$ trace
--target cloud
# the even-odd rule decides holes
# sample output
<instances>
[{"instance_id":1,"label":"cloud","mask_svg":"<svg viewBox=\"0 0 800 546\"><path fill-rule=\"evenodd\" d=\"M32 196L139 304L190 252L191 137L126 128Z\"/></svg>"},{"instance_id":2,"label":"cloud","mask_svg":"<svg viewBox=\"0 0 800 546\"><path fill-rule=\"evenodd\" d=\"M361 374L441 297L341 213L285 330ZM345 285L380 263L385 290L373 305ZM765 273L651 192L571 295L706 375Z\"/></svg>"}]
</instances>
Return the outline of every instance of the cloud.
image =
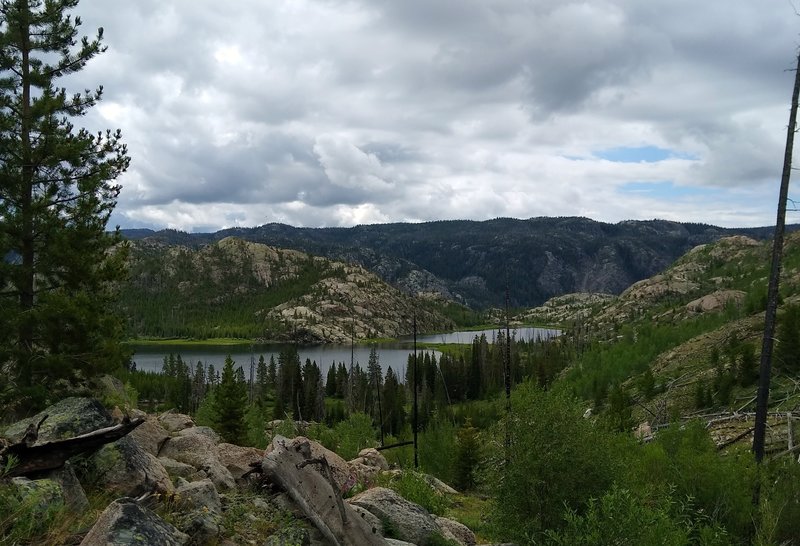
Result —
<instances>
[{"instance_id":1,"label":"cloud","mask_svg":"<svg viewBox=\"0 0 800 546\"><path fill-rule=\"evenodd\" d=\"M671 1L455 0L280 0L275 2L241 1L234 11L210 0L81 3L77 9L87 34L103 25L109 49L63 83L71 90L104 84L105 101L78 122L93 130L121 127L133 160L113 219L124 225L167 226L190 230L279 222L308 226L504 216L583 215L606 221L655 217L733 225L767 224L774 221L774 199L781 166L794 58L798 42L794 12L786 2L738 3ZM659 149L675 153L643 164L607 161L598 150ZM665 184L658 193L625 191L626 184ZM704 188L712 205L687 198L686 188Z\"/></svg>"}]
</instances>

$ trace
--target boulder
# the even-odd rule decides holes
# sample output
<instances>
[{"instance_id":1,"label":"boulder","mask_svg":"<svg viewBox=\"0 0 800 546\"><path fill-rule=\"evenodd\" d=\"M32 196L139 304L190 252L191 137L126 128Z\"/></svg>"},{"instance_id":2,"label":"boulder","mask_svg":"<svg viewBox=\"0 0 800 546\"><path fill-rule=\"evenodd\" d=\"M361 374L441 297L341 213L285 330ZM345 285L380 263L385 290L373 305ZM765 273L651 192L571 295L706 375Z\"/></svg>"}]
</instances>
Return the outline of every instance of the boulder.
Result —
<instances>
[{"instance_id":1,"label":"boulder","mask_svg":"<svg viewBox=\"0 0 800 546\"><path fill-rule=\"evenodd\" d=\"M159 461L162 465L170 477L175 478L183 478L189 481L205 478L206 476L204 472L199 471L191 465L176 461L168 457L158 457Z\"/></svg>"},{"instance_id":2,"label":"boulder","mask_svg":"<svg viewBox=\"0 0 800 546\"><path fill-rule=\"evenodd\" d=\"M287 449L295 450L300 446L308 445L310 449L310 458L318 458L325 456L337 485L342 491L349 490L355 483L355 477L348 464L342 457L313 440L300 436L289 440L278 436L267 449L267 453L269 453L277 440L284 441Z\"/></svg>"},{"instance_id":3,"label":"boulder","mask_svg":"<svg viewBox=\"0 0 800 546\"><path fill-rule=\"evenodd\" d=\"M192 466L196 469L204 471L219 490L226 490L235 488L236 484L231 473L219 460L217 448L213 441L203 434L190 434L182 436L173 437L166 441L161 451L161 455Z\"/></svg>"},{"instance_id":4,"label":"boulder","mask_svg":"<svg viewBox=\"0 0 800 546\"><path fill-rule=\"evenodd\" d=\"M188 543L189 537L170 524L164 521L154 514L138 505L133 499L125 498L114 501L106 508L80 544L82 546L105 546L109 545L120 546L147 545L180 546Z\"/></svg>"},{"instance_id":5,"label":"boulder","mask_svg":"<svg viewBox=\"0 0 800 546\"><path fill-rule=\"evenodd\" d=\"M457 521L446 518L435 516L435 520L441 529L443 537L447 539L453 540L464 546L475 546L477 542L475 535L468 527Z\"/></svg>"},{"instance_id":6,"label":"boulder","mask_svg":"<svg viewBox=\"0 0 800 546\"><path fill-rule=\"evenodd\" d=\"M48 441L70 438L112 425L112 419L110 414L98 400L92 398L78 397L70 397L62 400L32 417L13 424L6 429L4 435L15 442L20 440L29 424L38 424L44 416L48 416L39 429L37 445Z\"/></svg>"},{"instance_id":7,"label":"boulder","mask_svg":"<svg viewBox=\"0 0 800 546\"><path fill-rule=\"evenodd\" d=\"M385 543L383 537L370 527L355 511L353 507L341 500L341 492L334 479L329 477L322 464L312 457L312 442L304 438L297 438L291 440L278 436L273 440L271 448L264 457L262 463L262 472L267 479L285 491L330 544L338 546L377 546Z\"/></svg>"},{"instance_id":8,"label":"boulder","mask_svg":"<svg viewBox=\"0 0 800 546\"><path fill-rule=\"evenodd\" d=\"M179 431L177 435L183 436L188 435L199 434L205 436L211 440L214 444L218 444L222 441L222 437L216 432L212 428L205 426L193 426Z\"/></svg>"},{"instance_id":9,"label":"boulder","mask_svg":"<svg viewBox=\"0 0 800 546\"><path fill-rule=\"evenodd\" d=\"M153 416L147 416L145 421L141 425L131 432L129 436L135 440L146 452L158 457L160 448L169 437L170 439L170 433L164 428L159 420Z\"/></svg>"},{"instance_id":10,"label":"boulder","mask_svg":"<svg viewBox=\"0 0 800 546\"><path fill-rule=\"evenodd\" d=\"M252 470L250 463L260 463L264 455L264 450L250 447L244 447L226 443L220 443L217 447L219 460L230 472L237 481L246 473Z\"/></svg>"},{"instance_id":11,"label":"boulder","mask_svg":"<svg viewBox=\"0 0 800 546\"><path fill-rule=\"evenodd\" d=\"M191 483L179 478L175 495L181 505L188 510L182 519L184 523L179 527L190 536L193 543L204 544L212 542L219 536L222 517L222 503L214 485L209 478Z\"/></svg>"},{"instance_id":12,"label":"boulder","mask_svg":"<svg viewBox=\"0 0 800 546\"><path fill-rule=\"evenodd\" d=\"M172 483L164 467L155 456L143 450L136 441L129 437L125 437L117 441L104 446L90 457L89 462L93 467L103 488L122 496L137 496L155 489L160 492L169 493L173 491Z\"/></svg>"},{"instance_id":13,"label":"boulder","mask_svg":"<svg viewBox=\"0 0 800 546\"><path fill-rule=\"evenodd\" d=\"M432 515L420 506L405 499L391 489L380 487L376 487L367 490L347 500L352 505L359 506L367 510L382 521L388 521L396 529L400 539L424 546L432 534L443 532Z\"/></svg>"},{"instance_id":14,"label":"boulder","mask_svg":"<svg viewBox=\"0 0 800 546\"><path fill-rule=\"evenodd\" d=\"M193 419L187 415L178 413L174 410L169 410L159 416L159 420L164 428L171 433L175 433L195 426Z\"/></svg>"},{"instance_id":15,"label":"boulder","mask_svg":"<svg viewBox=\"0 0 800 546\"><path fill-rule=\"evenodd\" d=\"M64 501L66 506L75 513L79 513L83 512L89 508L89 503L84 490L78 479L70 462L67 462L64 467L48 472L46 478L51 480L59 484L63 492Z\"/></svg>"},{"instance_id":16,"label":"boulder","mask_svg":"<svg viewBox=\"0 0 800 546\"><path fill-rule=\"evenodd\" d=\"M387 460L381 452L374 448L365 448L360 451L357 459L353 459L365 465L375 467L383 471L388 470L389 466Z\"/></svg>"},{"instance_id":17,"label":"boulder","mask_svg":"<svg viewBox=\"0 0 800 546\"><path fill-rule=\"evenodd\" d=\"M38 479L34 480L24 477L16 477L11 479L11 483L25 502L35 503L37 512L39 512L43 515L53 506L63 506L65 502L65 497L64 492L60 484L54 480L50 479Z\"/></svg>"}]
</instances>

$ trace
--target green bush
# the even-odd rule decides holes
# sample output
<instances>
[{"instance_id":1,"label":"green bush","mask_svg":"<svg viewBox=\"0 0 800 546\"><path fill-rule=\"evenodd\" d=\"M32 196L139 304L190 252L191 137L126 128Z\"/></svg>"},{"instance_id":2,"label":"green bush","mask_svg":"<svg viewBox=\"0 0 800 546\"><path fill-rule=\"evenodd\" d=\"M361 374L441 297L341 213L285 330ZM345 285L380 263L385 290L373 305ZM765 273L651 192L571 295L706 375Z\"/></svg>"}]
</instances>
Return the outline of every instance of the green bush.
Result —
<instances>
[{"instance_id":1,"label":"green bush","mask_svg":"<svg viewBox=\"0 0 800 546\"><path fill-rule=\"evenodd\" d=\"M407 500L419 505L429 512L438 515L443 515L450 504L448 500L443 494L439 493L426 481L424 476L417 472L407 470L395 476L392 476L383 474L378 476L377 485L390 488Z\"/></svg>"},{"instance_id":2,"label":"green bush","mask_svg":"<svg viewBox=\"0 0 800 546\"><path fill-rule=\"evenodd\" d=\"M353 413L347 420L337 423L333 430L337 441L335 451L346 460L354 459L361 450L367 447L374 447L376 444L376 432L372 424L372 420L368 415L361 413Z\"/></svg>"},{"instance_id":3,"label":"green bush","mask_svg":"<svg viewBox=\"0 0 800 546\"><path fill-rule=\"evenodd\" d=\"M698 515L708 515L725 527L733 536L746 537L752 529L752 497L755 481L754 462L750 453L720 456L703 423L699 421L692 421L682 426L675 424L659 432L656 441L641 447L639 457L630 457L629 464L632 489L642 490L649 488L654 497L691 498L696 509L694 513Z\"/></svg>"},{"instance_id":4,"label":"green bush","mask_svg":"<svg viewBox=\"0 0 800 546\"><path fill-rule=\"evenodd\" d=\"M550 542L557 546L605 546L609 544L639 546L683 546L689 544L701 544L705 546L728 546L730 538L724 530L712 522L704 521L696 525L684 513L691 509L688 504L677 503L669 499L659 503L650 503L627 490L614 487L599 499L591 499L583 516L574 510L568 510L565 516L566 527L559 531L550 531L546 533Z\"/></svg>"},{"instance_id":5,"label":"green bush","mask_svg":"<svg viewBox=\"0 0 800 546\"><path fill-rule=\"evenodd\" d=\"M563 525L564 508L579 512L589 498L602 496L621 469L621 458L612 444L614 436L582 417L583 408L563 391L553 390L545 392L529 382L519 386L512 395L513 413L509 422L511 445L507 458L502 441L486 442L489 450L484 481L492 490L494 501L491 522L497 533L508 540L527 542L541 538L545 530L556 530ZM505 421L492 430L494 438L503 439L505 434Z\"/></svg>"}]
</instances>

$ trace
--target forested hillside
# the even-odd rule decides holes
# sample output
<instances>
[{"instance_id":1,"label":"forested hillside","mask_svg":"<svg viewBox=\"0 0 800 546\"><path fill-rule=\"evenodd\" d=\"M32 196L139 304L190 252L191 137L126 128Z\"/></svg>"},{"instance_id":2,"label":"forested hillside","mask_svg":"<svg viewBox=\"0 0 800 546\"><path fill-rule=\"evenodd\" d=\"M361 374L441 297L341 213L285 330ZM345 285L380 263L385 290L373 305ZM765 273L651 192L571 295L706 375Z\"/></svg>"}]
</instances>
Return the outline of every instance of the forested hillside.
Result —
<instances>
[{"instance_id":1,"label":"forested hillside","mask_svg":"<svg viewBox=\"0 0 800 546\"><path fill-rule=\"evenodd\" d=\"M131 230L123 233L128 237L196 247L231 236L283 248L289 248L350 263L359 263L385 280L411 293L434 292L476 308L503 305L506 283L510 288L511 306L537 306L549 298L572 292L599 292L617 294L635 282L658 273L695 245L711 242L725 235L743 234L759 239L771 236L767 228L729 229L707 225L664 221L630 221L610 224L583 218L564 218L500 219L488 221L443 221L414 224L404 223L358 226L351 228L297 228L281 224L268 224L253 228L232 228L212 234L189 234L172 230L159 231Z\"/></svg>"},{"instance_id":2,"label":"forested hillside","mask_svg":"<svg viewBox=\"0 0 800 546\"><path fill-rule=\"evenodd\" d=\"M151 240L136 242L131 249L129 281L121 289L120 311L129 319L129 332L134 337L234 337L268 340L288 340L310 342L328 341L349 342L350 338L395 337L411 333L415 312L420 331L442 331L452 328L452 322L438 310L441 306L422 300L415 300L382 282L379 278L360 267L311 256L298 251L278 249L233 238L227 238L199 249L180 246L168 246Z\"/></svg>"}]
</instances>

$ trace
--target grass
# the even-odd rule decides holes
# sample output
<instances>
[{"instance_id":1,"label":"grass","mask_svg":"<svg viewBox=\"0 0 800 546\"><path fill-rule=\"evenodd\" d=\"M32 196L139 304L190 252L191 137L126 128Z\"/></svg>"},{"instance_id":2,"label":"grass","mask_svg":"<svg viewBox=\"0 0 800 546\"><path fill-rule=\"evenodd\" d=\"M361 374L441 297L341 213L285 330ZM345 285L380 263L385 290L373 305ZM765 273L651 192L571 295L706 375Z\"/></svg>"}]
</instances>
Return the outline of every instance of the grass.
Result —
<instances>
[{"instance_id":1,"label":"grass","mask_svg":"<svg viewBox=\"0 0 800 546\"><path fill-rule=\"evenodd\" d=\"M255 344L255 341L242 338L216 338L198 339L176 338L137 338L126 342L128 346L139 347L164 346L190 348L199 347L197 348L212 346L249 346Z\"/></svg>"}]
</instances>

